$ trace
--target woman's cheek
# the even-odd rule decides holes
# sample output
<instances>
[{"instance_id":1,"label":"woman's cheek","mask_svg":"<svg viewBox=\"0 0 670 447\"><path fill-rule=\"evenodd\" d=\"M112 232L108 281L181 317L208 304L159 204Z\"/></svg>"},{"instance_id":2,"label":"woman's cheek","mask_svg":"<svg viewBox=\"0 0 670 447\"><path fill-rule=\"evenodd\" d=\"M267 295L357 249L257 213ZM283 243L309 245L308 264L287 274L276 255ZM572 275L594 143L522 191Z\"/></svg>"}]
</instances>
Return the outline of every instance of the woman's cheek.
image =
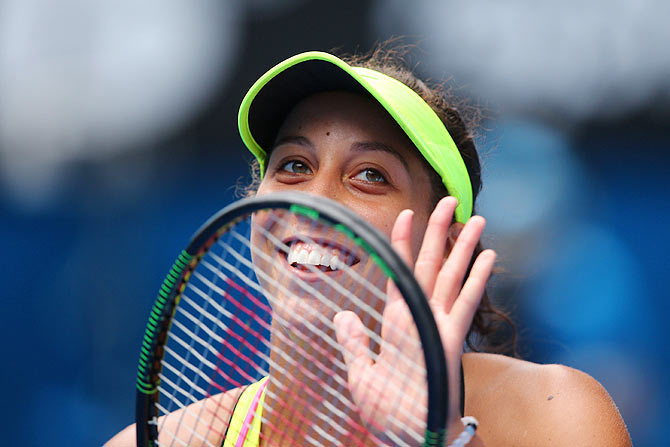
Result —
<instances>
[{"instance_id":1,"label":"woman's cheek","mask_svg":"<svg viewBox=\"0 0 670 447\"><path fill-rule=\"evenodd\" d=\"M376 208L369 208L363 213L361 213L362 217L369 223L385 235L390 239L393 226L398 213L393 214L391 213L384 213L382 210L383 206Z\"/></svg>"}]
</instances>

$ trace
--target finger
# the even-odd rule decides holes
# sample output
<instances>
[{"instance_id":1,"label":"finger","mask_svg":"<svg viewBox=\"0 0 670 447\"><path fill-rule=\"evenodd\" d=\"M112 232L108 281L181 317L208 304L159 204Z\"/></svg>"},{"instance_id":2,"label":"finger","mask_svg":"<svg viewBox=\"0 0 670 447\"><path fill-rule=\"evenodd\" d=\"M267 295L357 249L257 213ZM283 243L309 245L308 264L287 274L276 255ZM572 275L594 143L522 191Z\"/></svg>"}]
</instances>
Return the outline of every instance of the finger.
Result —
<instances>
[{"instance_id":1,"label":"finger","mask_svg":"<svg viewBox=\"0 0 670 447\"><path fill-rule=\"evenodd\" d=\"M405 209L399 214L394 224L391 235L391 242L394 249L411 270L412 260L411 237L411 230L414 212L409 209ZM389 301L393 301L402 297L393 280L387 279L387 294Z\"/></svg>"},{"instance_id":2,"label":"finger","mask_svg":"<svg viewBox=\"0 0 670 447\"><path fill-rule=\"evenodd\" d=\"M342 347L342 351L350 380L357 377L361 377L364 369L372 365L372 360L369 353L369 338L365 332L364 326L360 319L354 312L348 311L337 312L333 320L336 331L336 338L338 342Z\"/></svg>"},{"instance_id":3,"label":"finger","mask_svg":"<svg viewBox=\"0 0 670 447\"><path fill-rule=\"evenodd\" d=\"M444 197L437 205L429 219L423 241L417 259L414 270L416 279L421 286L428 297L432 297L437 275L443 263L448 235L448 230L451 223L454 211L457 205L457 200L452 197Z\"/></svg>"},{"instance_id":4,"label":"finger","mask_svg":"<svg viewBox=\"0 0 670 447\"><path fill-rule=\"evenodd\" d=\"M411 230L414 212L409 209L407 209L400 212L394 224L391 235L391 242L394 249L408 266L412 266L411 234Z\"/></svg>"},{"instance_id":5,"label":"finger","mask_svg":"<svg viewBox=\"0 0 670 447\"><path fill-rule=\"evenodd\" d=\"M496 255L495 251L488 249L481 252L475 262L458 298L451 309L450 314L457 327L461 327L462 336L464 337L468 330L479 305L494 266Z\"/></svg>"},{"instance_id":6,"label":"finger","mask_svg":"<svg viewBox=\"0 0 670 447\"><path fill-rule=\"evenodd\" d=\"M433 299L436 300L436 304L445 311L449 312L462 287L464 278L470 264L473 253L480 239L486 223L483 217L479 216L472 216L468 221L458 237L446 261L440 270L433 293Z\"/></svg>"}]
</instances>

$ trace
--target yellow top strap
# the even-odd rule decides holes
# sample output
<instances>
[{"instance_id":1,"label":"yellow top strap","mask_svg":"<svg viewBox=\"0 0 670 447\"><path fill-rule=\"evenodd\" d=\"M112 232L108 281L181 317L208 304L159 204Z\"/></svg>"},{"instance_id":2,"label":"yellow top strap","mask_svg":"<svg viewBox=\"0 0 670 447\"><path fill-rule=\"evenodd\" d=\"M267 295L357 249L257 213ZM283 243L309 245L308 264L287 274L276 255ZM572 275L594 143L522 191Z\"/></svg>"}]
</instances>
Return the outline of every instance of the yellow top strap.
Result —
<instances>
[{"instance_id":1,"label":"yellow top strap","mask_svg":"<svg viewBox=\"0 0 670 447\"><path fill-rule=\"evenodd\" d=\"M254 400L259 390L267 380L267 376L259 381L248 386L242 393L233 411L233 414L223 443L223 447L259 447L262 411L265 393L263 389L254 413L250 414ZM246 419L248 426L245 426Z\"/></svg>"}]
</instances>

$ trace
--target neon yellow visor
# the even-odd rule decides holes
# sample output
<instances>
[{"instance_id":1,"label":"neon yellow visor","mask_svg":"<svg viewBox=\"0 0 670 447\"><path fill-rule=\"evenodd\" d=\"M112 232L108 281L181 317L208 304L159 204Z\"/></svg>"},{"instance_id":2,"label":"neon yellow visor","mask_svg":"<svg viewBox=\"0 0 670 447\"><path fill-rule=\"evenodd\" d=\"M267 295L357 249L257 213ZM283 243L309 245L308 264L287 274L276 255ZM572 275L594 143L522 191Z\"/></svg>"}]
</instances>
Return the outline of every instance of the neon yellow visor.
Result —
<instances>
[{"instance_id":1,"label":"neon yellow visor","mask_svg":"<svg viewBox=\"0 0 670 447\"><path fill-rule=\"evenodd\" d=\"M242 101L238 117L238 123L241 139L261 164L261 174L265 172L268 150L272 146L284 119L295 105L303 99L318 92L342 90L373 97L390 115L398 124L441 178L449 194L459 201L454 215L458 222L465 223L472 213L472 190L469 175L458 149L443 123L433 110L418 94L401 82L380 72L362 67L352 67L337 57L327 53L314 51L299 54L276 65L255 82Z\"/></svg>"}]
</instances>

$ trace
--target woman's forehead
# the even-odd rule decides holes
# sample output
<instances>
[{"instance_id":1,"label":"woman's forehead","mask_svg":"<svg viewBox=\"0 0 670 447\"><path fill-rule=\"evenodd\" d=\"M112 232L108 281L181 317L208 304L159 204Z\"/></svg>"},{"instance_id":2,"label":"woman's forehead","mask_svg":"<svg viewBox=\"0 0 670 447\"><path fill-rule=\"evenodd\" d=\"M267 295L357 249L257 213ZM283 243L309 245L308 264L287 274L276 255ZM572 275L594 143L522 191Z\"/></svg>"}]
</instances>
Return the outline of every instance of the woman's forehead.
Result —
<instances>
[{"instance_id":1,"label":"woman's forehead","mask_svg":"<svg viewBox=\"0 0 670 447\"><path fill-rule=\"evenodd\" d=\"M411 148L412 152L416 151L412 142L388 113L375 101L368 97L346 91L331 91L317 93L302 100L288 113L279 129L275 142L287 134L298 134L315 129L324 130L330 127L335 131L344 127L348 130L357 132L362 137L367 135L367 139L378 140L382 142L393 142L394 146L399 145Z\"/></svg>"}]
</instances>

